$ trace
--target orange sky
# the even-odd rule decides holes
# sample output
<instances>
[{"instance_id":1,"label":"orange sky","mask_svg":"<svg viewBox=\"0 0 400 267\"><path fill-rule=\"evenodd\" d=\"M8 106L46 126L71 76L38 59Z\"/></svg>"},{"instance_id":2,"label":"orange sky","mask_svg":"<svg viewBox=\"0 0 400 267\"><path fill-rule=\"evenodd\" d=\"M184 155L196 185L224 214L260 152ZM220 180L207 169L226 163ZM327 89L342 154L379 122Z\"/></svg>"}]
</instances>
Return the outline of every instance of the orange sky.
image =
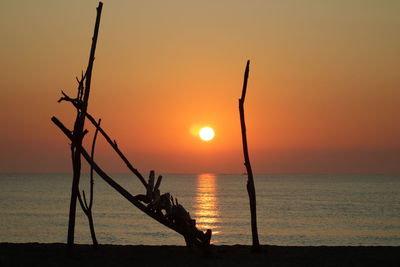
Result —
<instances>
[{"instance_id":1,"label":"orange sky","mask_svg":"<svg viewBox=\"0 0 400 267\"><path fill-rule=\"evenodd\" d=\"M153 169L163 173L244 173L241 145L238 105L246 60L251 59L249 86L245 105L250 154L255 173L400 173L400 125L398 117L400 110L400 15L400 1L241 1L237 0L205 1L104 1L104 5L93 76L89 112L103 119L103 125L139 170ZM0 2L1 63L0 68L0 147L0 172L70 172L68 141L49 120L54 114L71 127L75 114L70 105L56 103L62 89L74 96L76 86L75 77L86 67L95 16L96 1L9 1ZM110 171L121 172L126 171L107 147L100 142L97 159ZM190 126L211 125L216 131L216 138L207 144L190 134Z\"/></svg>"}]
</instances>

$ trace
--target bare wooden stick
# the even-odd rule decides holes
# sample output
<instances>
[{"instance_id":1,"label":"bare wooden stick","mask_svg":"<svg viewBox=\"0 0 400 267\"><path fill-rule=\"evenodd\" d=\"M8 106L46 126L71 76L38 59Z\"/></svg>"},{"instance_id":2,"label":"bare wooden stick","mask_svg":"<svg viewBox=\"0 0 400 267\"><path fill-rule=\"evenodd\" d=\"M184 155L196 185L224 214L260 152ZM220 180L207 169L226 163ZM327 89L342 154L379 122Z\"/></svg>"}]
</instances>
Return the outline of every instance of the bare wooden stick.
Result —
<instances>
[{"instance_id":1,"label":"bare wooden stick","mask_svg":"<svg viewBox=\"0 0 400 267\"><path fill-rule=\"evenodd\" d=\"M88 216L87 214L88 219L89 227L93 244L96 248L98 246L98 242L96 236L94 228L93 216L92 213L93 199L94 175L94 171L92 166L91 165L90 172L90 194L89 205L86 205L88 212ZM93 138L91 154L91 157L94 161L94 156L96 140L97 138L98 132L97 127ZM99 119L98 123L100 126L101 120L101 119Z\"/></svg>"},{"instance_id":2,"label":"bare wooden stick","mask_svg":"<svg viewBox=\"0 0 400 267\"><path fill-rule=\"evenodd\" d=\"M244 77L244 81L243 85L241 98L239 100L239 107L241 127L244 159L245 160L244 164L246 168L248 177L247 185L247 189L249 197L251 216L252 241L252 246L253 250L259 250L260 246L258 236L257 226L256 205L256 197L255 188L252 169L251 166L248 151L245 120L244 111L244 103L246 94L248 77L249 73L249 66L250 62L248 59L246 66Z\"/></svg>"},{"instance_id":3,"label":"bare wooden stick","mask_svg":"<svg viewBox=\"0 0 400 267\"><path fill-rule=\"evenodd\" d=\"M78 199L81 207L88 219L89 227L91 235L92 240L94 247L98 247L98 243L95 232L92 211L93 199L93 195L94 177L93 168L91 165L90 172L90 194L89 205L87 202L85 191L82 192L83 196L83 202L80 193L78 193ZM93 139L91 153L91 158L94 159L95 146L97 138L98 133L98 129L96 129ZM98 123L100 126L101 120L101 119L100 118Z\"/></svg>"},{"instance_id":4,"label":"bare wooden stick","mask_svg":"<svg viewBox=\"0 0 400 267\"><path fill-rule=\"evenodd\" d=\"M95 24L94 31L87 70L79 83L78 90L78 96L82 103L82 108L77 110L76 120L75 121L71 146L73 173L73 178L70 205L68 229L68 244L69 252L71 253L73 248L76 210L76 202L79 191L79 184L81 168L81 157L82 141L84 134L84 125L88 103L90 90L92 72L95 52L100 21L103 2L99 2L97 9L96 21ZM83 89L83 80L85 80L85 85Z\"/></svg>"},{"instance_id":5,"label":"bare wooden stick","mask_svg":"<svg viewBox=\"0 0 400 267\"><path fill-rule=\"evenodd\" d=\"M146 189L147 187L147 183L144 178L142 174L135 168L133 166L121 151L118 146L116 142L117 141L112 141L112 140L102 128L90 114L86 113L86 116L91 123L96 127L106 140L114 150L120 157L124 162L128 168L130 170L135 174L144 186Z\"/></svg>"},{"instance_id":6,"label":"bare wooden stick","mask_svg":"<svg viewBox=\"0 0 400 267\"><path fill-rule=\"evenodd\" d=\"M91 209L93 204L93 196L94 178L94 171L92 166L90 169L90 197L88 209L92 210ZM99 129L98 131L97 127L93 138L91 154L92 159L94 159L94 155L96 142ZM98 124L99 126L101 123L101 119L99 119Z\"/></svg>"}]
</instances>

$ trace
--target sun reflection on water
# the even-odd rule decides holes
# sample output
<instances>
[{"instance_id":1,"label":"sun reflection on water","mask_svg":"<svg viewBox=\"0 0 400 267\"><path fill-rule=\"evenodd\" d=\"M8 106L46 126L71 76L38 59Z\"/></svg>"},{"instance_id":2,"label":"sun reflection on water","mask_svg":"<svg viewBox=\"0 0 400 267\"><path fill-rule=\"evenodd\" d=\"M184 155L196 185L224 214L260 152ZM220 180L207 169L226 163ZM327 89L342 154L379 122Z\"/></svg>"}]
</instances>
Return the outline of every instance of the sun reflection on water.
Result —
<instances>
[{"instance_id":1,"label":"sun reflection on water","mask_svg":"<svg viewBox=\"0 0 400 267\"><path fill-rule=\"evenodd\" d=\"M217 224L220 222L218 206L218 199L216 195L217 188L216 177L214 174L201 174L197 176L197 185L195 201L195 215L197 227L202 230L211 229L213 234L216 235L220 234L219 228Z\"/></svg>"}]
</instances>

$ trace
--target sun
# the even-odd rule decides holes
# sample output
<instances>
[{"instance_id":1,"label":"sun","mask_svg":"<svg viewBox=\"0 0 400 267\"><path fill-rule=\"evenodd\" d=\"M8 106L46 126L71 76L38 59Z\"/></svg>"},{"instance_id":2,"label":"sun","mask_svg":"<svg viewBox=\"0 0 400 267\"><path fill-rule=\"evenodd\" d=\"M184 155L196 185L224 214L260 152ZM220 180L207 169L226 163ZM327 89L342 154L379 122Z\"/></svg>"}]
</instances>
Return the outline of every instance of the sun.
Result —
<instances>
[{"instance_id":1,"label":"sun","mask_svg":"<svg viewBox=\"0 0 400 267\"><path fill-rule=\"evenodd\" d=\"M214 138L215 134L213 129L210 127L204 127L200 129L199 133L199 137L204 141L210 141Z\"/></svg>"}]
</instances>

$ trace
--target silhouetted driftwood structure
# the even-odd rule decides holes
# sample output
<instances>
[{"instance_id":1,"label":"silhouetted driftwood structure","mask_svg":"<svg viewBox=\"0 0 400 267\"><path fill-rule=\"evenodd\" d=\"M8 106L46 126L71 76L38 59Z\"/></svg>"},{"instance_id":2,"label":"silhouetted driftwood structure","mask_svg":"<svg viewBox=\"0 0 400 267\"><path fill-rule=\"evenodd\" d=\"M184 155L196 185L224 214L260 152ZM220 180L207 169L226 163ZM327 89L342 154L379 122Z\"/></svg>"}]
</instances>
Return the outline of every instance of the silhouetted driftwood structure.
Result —
<instances>
[{"instance_id":1,"label":"silhouetted driftwood structure","mask_svg":"<svg viewBox=\"0 0 400 267\"><path fill-rule=\"evenodd\" d=\"M251 166L248 151L245 120L244 111L244 105L247 87L247 83L249 74L249 68L250 62L248 59L246 66L245 72L241 98L239 100L239 109L241 126L242 138L243 149L244 159L244 165L245 165L248 177L247 185L247 189L249 197L251 216L252 241L252 246L253 250L259 250L260 248L257 227L256 204L256 197L255 188L252 169Z\"/></svg>"},{"instance_id":2,"label":"silhouetted driftwood structure","mask_svg":"<svg viewBox=\"0 0 400 267\"><path fill-rule=\"evenodd\" d=\"M71 251L74 241L75 218L76 212L76 203L79 192L79 185L81 170L81 160L82 140L87 131L84 131L85 116L87 109L90 91L92 71L96 47L101 15L103 5L100 1L97 9L97 13L94 31L88 65L86 71L78 82L78 91L76 100L80 103L81 107L80 109L76 109L77 113L71 140L71 154L73 169L73 174L72 191L71 195L69 216L68 233L68 246Z\"/></svg>"},{"instance_id":3,"label":"silhouetted driftwood structure","mask_svg":"<svg viewBox=\"0 0 400 267\"><path fill-rule=\"evenodd\" d=\"M69 97L66 93L62 92L62 96L58 102L66 101L72 104L75 108L77 113L73 131L69 130L60 120L53 116L51 120L55 123L71 142L71 148L73 168L73 181L71 197L70 211L68 233L68 243L70 251L74 243L74 233L76 206L76 199L78 198L83 210L88 217L90 227L92 235L93 243L97 243L94 233L93 219L91 211L93 200L93 170L106 182L135 206L149 216L157 221L182 235L185 239L187 246L208 247L210 243L211 235L211 231L209 228L205 233L197 229L196 225L196 221L191 218L189 212L169 193L161 194L159 189L162 179L160 175L154 185L155 175L154 171L151 171L147 182L139 171L132 165L119 148L116 141L111 139L100 125L87 111L93 65L99 27L102 7L101 1L98 6L94 32L87 70L78 80L78 91L76 99ZM146 192L135 196L130 193L109 176L94 160L94 149L98 131L105 139L127 166L130 171L138 178L145 188ZM82 200L79 190L79 183L81 171L81 154L91 168L91 189L90 199L88 205L84 191ZM96 129L95 137L93 141L91 154L89 154L82 144L82 140L88 131L83 129L86 117Z\"/></svg>"}]
</instances>

